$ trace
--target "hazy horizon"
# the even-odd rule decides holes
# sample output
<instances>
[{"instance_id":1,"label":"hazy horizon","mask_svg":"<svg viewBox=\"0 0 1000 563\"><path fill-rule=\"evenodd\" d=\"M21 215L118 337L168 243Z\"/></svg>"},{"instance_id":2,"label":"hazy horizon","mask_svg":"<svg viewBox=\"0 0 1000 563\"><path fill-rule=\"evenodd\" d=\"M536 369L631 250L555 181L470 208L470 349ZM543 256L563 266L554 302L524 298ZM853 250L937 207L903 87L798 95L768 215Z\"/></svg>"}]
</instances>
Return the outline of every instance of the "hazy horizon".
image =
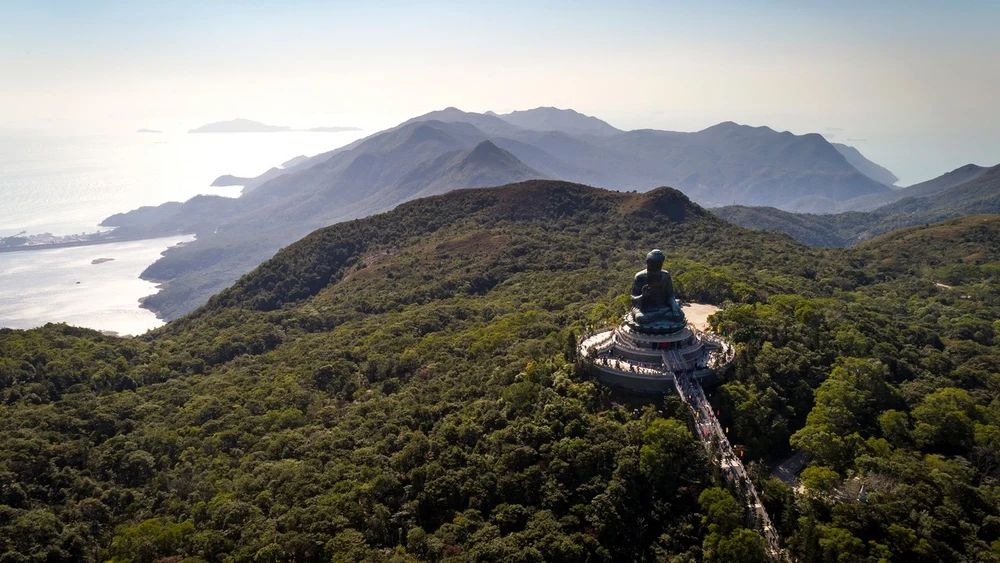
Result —
<instances>
[{"instance_id":1,"label":"hazy horizon","mask_svg":"<svg viewBox=\"0 0 1000 563\"><path fill-rule=\"evenodd\" d=\"M834 6L803 6L789 2L766 2L751 6L733 2L712 2L694 7L671 2L578 3L554 2L541 7L521 1L496 5L444 2L367 5L350 2L179 2L168 5L53 1L27 4L0 3L0 76L14 87L0 88L0 129L11 131L131 132L139 128L180 130L205 123L240 117L289 126L358 126L372 131L448 105L479 113L556 106L594 115L622 129L651 128L692 132L725 120L805 134L812 131L857 147L869 158L895 172L902 186L928 179L969 162L987 166L1000 162L1000 66L1000 39L992 28L1000 13L999 5L964 1L941 6L929 2L839 3Z\"/></svg>"}]
</instances>

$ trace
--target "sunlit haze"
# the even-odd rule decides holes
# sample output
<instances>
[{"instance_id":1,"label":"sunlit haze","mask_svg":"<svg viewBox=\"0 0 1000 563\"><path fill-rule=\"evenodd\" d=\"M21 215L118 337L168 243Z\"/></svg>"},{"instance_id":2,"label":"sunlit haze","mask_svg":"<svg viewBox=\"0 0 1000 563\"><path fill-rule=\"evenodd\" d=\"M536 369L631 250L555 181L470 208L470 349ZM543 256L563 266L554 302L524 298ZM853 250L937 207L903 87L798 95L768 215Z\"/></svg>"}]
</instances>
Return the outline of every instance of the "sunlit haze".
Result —
<instances>
[{"instance_id":1,"label":"sunlit haze","mask_svg":"<svg viewBox=\"0 0 1000 563\"><path fill-rule=\"evenodd\" d=\"M179 131L205 122L242 117L284 125L385 127L427 111L452 105L468 111L508 111L545 105L574 108L625 129L696 130L727 120L801 133L814 132L858 147L865 155L895 172L905 186L970 162L991 166L1000 160L1000 65L999 2L833 2L705 2L695 6L672 2L396 2L2 2L0 8L0 127L8 130L94 132L129 131L145 127Z\"/></svg>"}]
</instances>

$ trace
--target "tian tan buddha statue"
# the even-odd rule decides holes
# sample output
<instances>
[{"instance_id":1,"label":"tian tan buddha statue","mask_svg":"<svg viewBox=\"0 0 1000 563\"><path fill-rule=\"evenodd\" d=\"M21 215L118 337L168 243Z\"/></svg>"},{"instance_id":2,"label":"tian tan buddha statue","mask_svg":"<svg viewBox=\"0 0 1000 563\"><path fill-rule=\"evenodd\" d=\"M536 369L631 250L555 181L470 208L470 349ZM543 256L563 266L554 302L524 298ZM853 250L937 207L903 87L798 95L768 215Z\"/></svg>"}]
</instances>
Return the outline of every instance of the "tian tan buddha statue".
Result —
<instances>
[{"instance_id":1,"label":"tian tan buddha statue","mask_svg":"<svg viewBox=\"0 0 1000 563\"><path fill-rule=\"evenodd\" d=\"M631 292L631 301L632 309L627 319L636 330L650 332L668 332L682 328L685 324L685 318L675 298L670 273L661 269L666 258L660 249L653 249L646 257L647 268L635 274Z\"/></svg>"}]
</instances>

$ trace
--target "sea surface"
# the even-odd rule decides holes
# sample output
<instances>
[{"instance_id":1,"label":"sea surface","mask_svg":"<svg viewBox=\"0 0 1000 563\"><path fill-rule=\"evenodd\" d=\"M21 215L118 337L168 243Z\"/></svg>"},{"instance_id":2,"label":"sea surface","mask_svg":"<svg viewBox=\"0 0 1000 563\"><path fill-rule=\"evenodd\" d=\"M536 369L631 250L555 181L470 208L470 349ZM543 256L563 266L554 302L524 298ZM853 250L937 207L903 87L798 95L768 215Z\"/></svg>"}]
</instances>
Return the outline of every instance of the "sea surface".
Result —
<instances>
[{"instance_id":1,"label":"sea surface","mask_svg":"<svg viewBox=\"0 0 1000 563\"><path fill-rule=\"evenodd\" d=\"M32 328L48 322L59 322L127 335L138 335L164 324L153 313L139 307L139 300L157 291L155 284L139 279L139 274L167 248L178 243L194 240L190 235L88 246L18 252L0 253L0 326L14 328ZM95 264L94 260L113 259Z\"/></svg>"},{"instance_id":2,"label":"sea surface","mask_svg":"<svg viewBox=\"0 0 1000 563\"><path fill-rule=\"evenodd\" d=\"M20 233L65 235L101 230L98 223L113 214L168 201L182 201L200 193L238 197L240 187L209 187L220 174L253 177L296 156L317 154L337 148L365 135L364 131L332 133L295 132L230 134L140 133L92 136L14 135L0 131L0 238ZM137 278L166 249L185 237L168 238L70 248L0 253L0 327L28 328L56 321L127 334L138 334L162 324L152 313L139 308L139 298L157 291L154 285ZM92 265L95 258L115 258L110 262Z\"/></svg>"}]
</instances>

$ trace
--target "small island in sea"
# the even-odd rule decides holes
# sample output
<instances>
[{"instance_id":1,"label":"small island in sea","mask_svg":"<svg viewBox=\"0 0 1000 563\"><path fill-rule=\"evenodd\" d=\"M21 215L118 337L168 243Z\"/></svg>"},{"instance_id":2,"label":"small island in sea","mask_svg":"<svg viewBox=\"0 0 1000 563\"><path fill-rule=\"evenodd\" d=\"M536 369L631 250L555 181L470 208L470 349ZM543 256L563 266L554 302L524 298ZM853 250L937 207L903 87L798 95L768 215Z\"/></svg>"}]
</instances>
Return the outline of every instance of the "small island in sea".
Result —
<instances>
[{"instance_id":1,"label":"small island in sea","mask_svg":"<svg viewBox=\"0 0 1000 563\"><path fill-rule=\"evenodd\" d=\"M153 134L161 134L162 132L163 131L153 129L149 129L141 128L136 131L136 133Z\"/></svg>"},{"instance_id":2,"label":"small island in sea","mask_svg":"<svg viewBox=\"0 0 1000 563\"><path fill-rule=\"evenodd\" d=\"M361 128L336 126L330 127L318 127L303 129L296 129L286 126L280 126L270 125L248 119L238 118L233 120L210 123L188 131L190 133L246 133L279 132L301 131L310 132L334 132L359 131Z\"/></svg>"},{"instance_id":3,"label":"small island in sea","mask_svg":"<svg viewBox=\"0 0 1000 563\"><path fill-rule=\"evenodd\" d=\"M91 264L96 265L112 261L114 261L114 258L98 258L93 260L92 260Z\"/></svg>"}]
</instances>

